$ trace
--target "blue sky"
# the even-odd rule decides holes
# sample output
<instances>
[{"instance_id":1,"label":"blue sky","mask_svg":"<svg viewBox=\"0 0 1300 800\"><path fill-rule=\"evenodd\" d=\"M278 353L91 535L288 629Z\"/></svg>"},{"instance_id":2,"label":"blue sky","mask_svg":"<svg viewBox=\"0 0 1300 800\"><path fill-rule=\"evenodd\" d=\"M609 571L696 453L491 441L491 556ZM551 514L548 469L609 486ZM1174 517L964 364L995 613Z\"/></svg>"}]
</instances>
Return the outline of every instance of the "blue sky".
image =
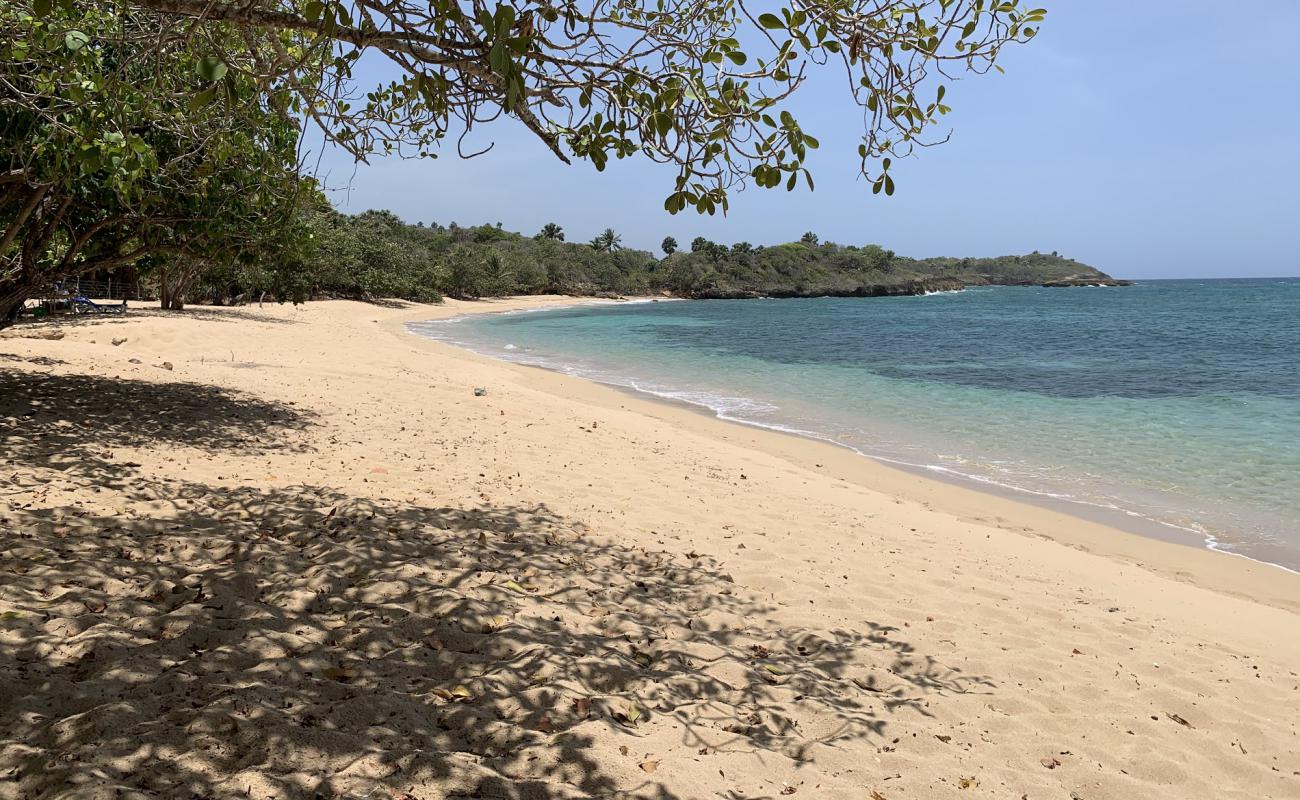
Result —
<instances>
[{"instance_id":1,"label":"blue sky","mask_svg":"<svg viewBox=\"0 0 1300 800\"><path fill-rule=\"evenodd\" d=\"M1039 36L1030 45L1008 51L1001 62L1008 74L970 77L948 87L952 141L894 165L898 189L893 197L874 196L855 170L861 115L846 96L841 73L828 70L811 81L792 110L823 145L810 161L817 191L749 190L734 196L729 217L670 216L661 207L673 174L644 162L615 162L602 174L585 164L563 165L511 119L477 131L475 142L496 144L488 155L460 161L452 144L435 161L380 159L355 167L342 153L325 152L322 163L335 205L346 212L385 207L409 221L501 222L509 229L532 233L549 221L561 223L571 241L587 240L607 226L619 231L626 245L655 250L666 234L684 243L700 234L716 241L768 244L795 239L807 229L838 243L877 243L906 255L991 255L1056 250L1121 277L1300 276L1300 46L1300 1L1268 0L1241 5L1214 0L1042 0L1050 15Z\"/></svg>"}]
</instances>

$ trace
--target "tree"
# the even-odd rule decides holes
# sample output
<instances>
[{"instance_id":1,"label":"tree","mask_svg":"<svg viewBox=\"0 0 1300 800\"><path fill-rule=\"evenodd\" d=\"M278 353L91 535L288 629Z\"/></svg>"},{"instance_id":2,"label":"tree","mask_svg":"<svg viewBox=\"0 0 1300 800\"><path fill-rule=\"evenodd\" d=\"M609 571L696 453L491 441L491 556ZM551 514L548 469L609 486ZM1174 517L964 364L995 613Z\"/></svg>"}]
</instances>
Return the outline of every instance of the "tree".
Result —
<instances>
[{"instance_id":1,"label":"tree","mask_svg":"<svg viewBox=\"0 0 1300 800\"><path fill-rule=\"evenodd\" d=\"M889 159L946 137L931 137L928 129L949 111L940 79L958 70L988 72L1005 45L1032 39L1046 13L1011 0L792 0L781 4L744 0L627 0L612 5L606 0L484 2L472 0L102 0L94 5L123 12L146 8L175 23L141 38L155 43L188 36L203 42L214 62L271 88L290 113L305 115L334 142L362 160L375 151L429 156L448 133L494 121L504 112L516 118L562 161L587 160L601 170L613 159L640 155L674 167L678 175L664 205L673 214L689 206L705 214L727 209L729 192L747 182L765 188L813 183L803 162L818 143L783 106L803 86L811 66L834 62L847 74L852 101L864 109L864 130L858 150L861 168L877 192L893 193ZM364 55L390 63L398 73L361 86Z\"/></svg>"},{"instance_id":2,"label":"tree","mask_svg":"<svg viewBox=\"0 0 1300 800\"><path fill-rule=\"evenodd\" d=\"M562 227L554 222L545 224L539 233L537 237L552 240L561 241L565 241L565 235Z\"/></svg>"},{"instance_id":3,"label":"tree","mask_svg":"<svg viewBox=\"0 0 1300 800\"><path fill-rule=\"evenodd\" d=\"M611 228L607 228L592 240L591 244L592 248L599 252L612 253L621 249L621 237Z\"/></svg>"},{"instance_id":4,"label":"tree","mask_svg":"<svg viewBox=\"0 0 1300 800\"><path fill-rule=\"evenodd\" d=\"M711 241L702 236L696 236L691 243L691 252L703 252L708 251L713 244Z\"/></svg>"},{"instance_id":5,"label":"tree","mask_svg":"<svg viewBox=\"0 0 1300 800\"><path fill-rule=\"evenodd\" d=\"M483 293L496 296L512 294L517 284L514 271L499 253L491 253L484 259L484 266Z\"/></svg>"},{"instance_id":6,"label":"tree","mask_svg":"<svg viewBox=\"0 0 1300 800\"><path fill-rule=\"evenodd\" d=\"M666 236L661 243L661 249L668 257L678 250L678 244L675 238L671 236Z\"/></svg>"},{"instance_id":7,"label":"tree","mask_svg":"<svg viewBox=\"0 0 1300 800\"><path fill-rule=\"evenodd\" d=\"M751 0L646 0L487 3L483 0L12 0L0 5L0 209L0 325L39 283L89 270L129 264L147 255L185 255L254 258L261 229L288 222L300 194L296 145L304 123L362 160L377 152L429 157L450 131L468 130L507 114L516 118L562 161L585 160L603 170L610 158L647 157L676 171L666 210L727 211L730 192L748 183L765 188L813 183L804 160L819 143L784 106L816 66L834 61L848 74L852 101L866 110L859 165L875 191L892 195L891 158L937 140L928 131L949 110L940 79L957 69L986 72L1006 45L1030 40L1046 13L1011 0L990 4L982 0L795 0L774 7ZM358 67L366 55L389 64L397 75ZM460 230L458 242L481 235Z\"/></svg>"},{"instance_id":8,"label":"tree","mask_svg":"<svg viewBox=\"0 0 1300 800\"><path fill-rule=\"evenodd\" d=\"M257 259L261 239L275 239L275 229L291 223L294 203L311 186L297 175L297 129L294 121L271 104L247 101L263 90L273 97L275 86L260 87L205 56L214 43L227 44L231 36L212 30L210 38L158 41L158 15L146 10L119 14L107 3L0 3L0 135L0 326L13 320L28 295L51 283L96 270L120 267L150 256L152 267L167 270L168 305L202 264Z\"/></svg>"},{"instance_id":9,"label":"tree","mask_svg":"<svg viewBox=\"0 0 1300 800\"><path fill-rule=\"evenodd\" d=\"M805 233L801 236L800 243L811 246L817 246L819 242L819 238L817 234L810 231Z\"/></svg>"}]
</instances>

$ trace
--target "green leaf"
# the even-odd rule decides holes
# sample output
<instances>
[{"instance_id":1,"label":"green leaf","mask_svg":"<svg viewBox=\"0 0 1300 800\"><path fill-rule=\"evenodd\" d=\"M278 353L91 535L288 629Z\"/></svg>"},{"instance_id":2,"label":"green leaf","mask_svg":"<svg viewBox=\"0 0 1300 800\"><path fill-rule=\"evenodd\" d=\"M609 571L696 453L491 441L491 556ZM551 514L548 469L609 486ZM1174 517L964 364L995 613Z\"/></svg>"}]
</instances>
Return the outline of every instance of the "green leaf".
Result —
<instances>
[{"instance_id":1,"label":"green leaf","mask_svg":"<svg viewBox=\"0 0 1300 800\"><path fill-rule=\"evenodd\" d=\"M48 15L52 8L53 0L33 0L32 9L34 15L38 18L42 18Z\"/></svg>"},{"instance_id":2,"label":"green leaf","mask_svg":"<svg viewBox=\"0 0 1300 800\"><path fill-rule=\"evenodd\" d=\"M726 53L727 58L737 65L742 65L746 63L747 57L744 53L736 50L733 50Z\"/></svg>"},{"instance_id":3,"label":"green leaf","mask_svg":"<svg viewBox=\"0 0 1300 800\"><path fill-rule=\"evenodd\" d=\"M318 0L311 0L304 5L303 15L308 21L313 22L318 21L323 11L324 5Z\"/></svg>"},{"instance_id":4,"label":"green leaf","mask_svg":"<svg viewBox=\"0 0 1300 800\"><path fill-rule=\"evenodd\" d=\"M211 103L215 96L218 87L215 83L190 99L189 106L190 111L195 111Z\"/></svg>"},{"instance_id":5,"label":"green leaf","mask_svg":"<svg viewBox=\"0 0 1300 800\"><path fill-rule=\"evenodd\" d=\"M759 16L758 20L761 26L767 29L777 29L785 27L784 23L776 16L770 13L764 13Z\"/></svg>"},{"instance_id":6,"label":"green leaf","mask_svg":"<svg viewBox=\"0 0 1300 800\"><path fill-rule=\"evenodd\" d=\"M216 81L220 80L227 74L228 68L226 64L218 57L214 56L209 56L200 60L196 65L196 71L201 78L206 81Z\"/></svg>"},{"instance_id":7,"label":"green leaf","mask_svg":"<svg viewBox=\"0 0 1300 800\"><path fill-rule=\"evenodd\" d=\"M494 23L497 37L503 38L508 35L515 22L515 10L511 5L498 5L494 18Z\"/></svg>"},{"instance_id":8,"label":"green leaf","mask_svg":"<svg viewBox=\"0 0 1300 800\"><path fill-rule=\"evenodd\" d=\"M489 60L493 70L499 73L504 74L509 71L511 62L508 54L500 39L491 48L489 55Z\"/></svg>"},{"instance_id":9,"label":"green leaf","mask_svg":"<svg viewBox=\"0 0 1300 800\"><path fill-rule=\"evenodd\" d=\"M65 47L70 51L74 52L80 49L88 43L89 39L88 35L81 31L77 30L71 30L65 34L64 41Z\"/></svg>"}]
</instances>

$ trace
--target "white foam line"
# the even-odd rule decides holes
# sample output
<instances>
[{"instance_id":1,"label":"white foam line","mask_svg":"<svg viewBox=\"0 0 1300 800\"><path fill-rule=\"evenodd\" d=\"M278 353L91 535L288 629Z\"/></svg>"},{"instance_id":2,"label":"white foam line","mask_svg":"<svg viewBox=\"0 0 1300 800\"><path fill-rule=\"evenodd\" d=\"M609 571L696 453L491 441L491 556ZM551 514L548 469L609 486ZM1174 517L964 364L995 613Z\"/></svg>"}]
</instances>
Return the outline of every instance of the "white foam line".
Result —
<instances>
[{"instance_id":1,"label":"white foam line","mask_svg":"<svg viewBox=\"0 0 1300 800\"><path fill-rule=\"evenodd\" d=\"M679 301L684 298L636 298L619 300L606 298L574 298L574 302L568 302L530 308L510 309L483 311L469 311L449 317L425 320L416 320L405 323L405 327L412 332L417 328L438 326L462 321L487 314L498 316L511 315L519 315L570 309L589 306L630 305L637 305L649 303L662 303Z\"/></svg>"},{"instance_id":2,"label":"white foam line","mask_svg":"<svg viewBox=\"0 0 1300 800\"><path fill-rule=\"evenodd\" d=\"M882 463L943 474L1016 492L1123 514L1201 537L1206 550L1237 557L1299 575L1299 570L1227 549L1208 531L1174 523L1117 505L1086 500L1066 494L1033 489L975 474L958 471L942 465L912 462L867 451L814 431L734 416L727 408L708 404L701 396L723 402L728 399L742 400L756 406L775 407L749 398L721 398L703 393L653 389L638 384L633 378L615 377L585 370L578 366L554 362L540 356L511 357L498 350L487 351L465 342L444 337L428 336L476 353L504 361L538 367L607 385L626 388L663 399L686 403L708 409L718 419L762 429L794 435L830 444ZM466 314L444 320L432 321L431 325L461 319L472 315ZM408 323L407 327L414 335L427 335L411 327L419 323ZM541 309L527 309L500 313L530 313ZM505 351L512 354L519 351Z\"/></svg>"}]
</instances>

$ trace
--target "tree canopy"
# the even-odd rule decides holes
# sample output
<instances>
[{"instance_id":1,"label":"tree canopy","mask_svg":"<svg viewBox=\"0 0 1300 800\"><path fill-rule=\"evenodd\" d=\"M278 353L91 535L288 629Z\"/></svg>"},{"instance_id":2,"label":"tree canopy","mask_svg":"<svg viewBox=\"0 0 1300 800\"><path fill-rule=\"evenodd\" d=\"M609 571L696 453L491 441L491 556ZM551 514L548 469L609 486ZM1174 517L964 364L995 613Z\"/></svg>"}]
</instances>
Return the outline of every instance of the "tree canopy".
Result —
<instances>
[{"instance_id":1,"label":"tree canopy","mask_svg":"<svg viewBox=\"0 0 1300 800\"><path fill-rule=\"evenodd\" d=\"M153 14L117 14L109 4L48 4L0 4L0 100L0 232L0 320L11 318L21 300L38 285L93 270L113 268L148 258L157 263L180 259L211 263L283 255L292 242L285 229L302 194L312 192L311 182L300 177L296 156L298 125L263 102L252 101L260 90L250 77L221 68L191 41L159 45L147 38L160 30Z\"/></svg>"},{"instance_id":2,"label":"tree canopy","mask_svg":"<svg viewBox=\"0 0 1300 800\"><path fill-rule=\"evenodd\" d=\"M622 295L668 294L685 297L728 297L911 294L983 284L1038 284L1061 281L1106 282L1107 276L1091 267L1053 254L1037 253L989 258L906 258L880 246L793 242L768 246L739 242L729 246L699 237L694 252L675 251L661 259L636 248L611 249L516 233L490 225L407 225L388 211L370 211L350 217L322 206L303 216L313 246L303 249L301 263L285 274L249 268L210 271L196 289L210 301L225 302L266 292L279 296L289 288L301 295L361 298L394 297L431 302L444 295L462 298L519 294ZM286 274L294 279L293 284L275 284Z\"/></svg>"},{"instance_id":3,"label":"tree canopy","mask_svg":"<svg viewBox=\"0 0 1300 800\"><path fill-rule=\"evenodd\" d=\"M336 143L362 159L377 151L431 155L445 137L508 115L515 117L562 161L585 160L602 170L610 159L638 155L676 167L677 177L664 205L672 213L689 206L708 213L726 209L729 191L745 181L764 188L813 181L803 162L818 143L783 106L803 86L811 66L836 64L848 77L850 99L865 111L860 164L878 191L893 192L890 159L931 141L927 129L948 111L944 81L956 71L984 72L993 67L1003 46L1032 38L1047 12L1007 0L793 0L782 5L741 0L510 0L117 0L119 10L139 7L192 23L175 27L204 37L213 63L293 93L287 107L310 118ZM398 78L364 85L358 65L368 53L397 67Z\"/></svg>"},{"instance_id":4,"label":"tree canopy","mask_svg":"<svg viewBox=\"0 0 1300 800\"><path fill-rule=\"evenodd\" d=\"M930 131L948 110L945 81L963 71L986 72L1006 45L1030 40L1046 13L1011 0L796 0L773 4L742 0L182 0L11 0L0 6L0 159L0 322L38 285L86 271L140 261L189 281L198 262L215 269L255 269L288 292L296 283L290 273L309 234L298 208L321 201L298 159L303 133L310 126L360 160L380 152L433 157L450 137L464 156L463 133L510 115L564 162L585 161L602 170L612 158L646 157L675 171L663 205L669 211L725 212L732 192L744 184L763 187L814 185L805 158L820 143L791 113L788 102L817 66L835 66L848 77L847 101L862 107L864 123L857 157L875 192L892 193L891 159L945 138ZM388 72L363 66L376 60L388 63Z\"/></svg>"}]
</instances>

